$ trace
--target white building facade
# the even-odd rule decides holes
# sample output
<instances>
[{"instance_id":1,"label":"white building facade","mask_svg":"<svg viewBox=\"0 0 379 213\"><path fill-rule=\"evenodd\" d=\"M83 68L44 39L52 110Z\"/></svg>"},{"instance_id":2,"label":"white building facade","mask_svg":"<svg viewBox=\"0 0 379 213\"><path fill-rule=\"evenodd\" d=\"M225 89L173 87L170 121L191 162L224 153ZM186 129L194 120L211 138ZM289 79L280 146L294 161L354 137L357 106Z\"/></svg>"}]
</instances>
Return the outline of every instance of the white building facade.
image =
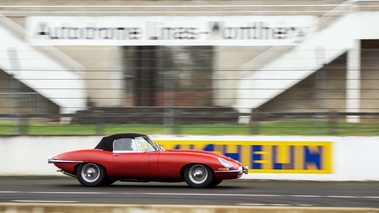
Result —
<instances>
[{"instance_id":1,"label":"white building facade","mask_svg":"<svg viewBox=\"0 0 379 213\"><path fill-rule=\"evenodd\" d=\"M114 1L102 1L75 3L52 1L47 7L38 1L0 6L0 12L3 16L0 28L2 44L0 67L9 86L2 88L3 94L14 91L19 87L11 87L9 75L20 81L21 94L39 94L63 113L70 113L93 106L106 107L176 106L181 107L231 107L239 112L248 113L255 110L271 112L306 112L327 111L350 112L376 112L379 107L379 83L379 62L373 59L379 54L379 29L379 15L375 2L349 1L276 1L243 2L225 1L187 1L165 2L138 1L134 2ZM348 121L359 121L358 117L350 117ZM250 117L246 117L239 122L248 122Z\"/></svg>"}]
</instances>

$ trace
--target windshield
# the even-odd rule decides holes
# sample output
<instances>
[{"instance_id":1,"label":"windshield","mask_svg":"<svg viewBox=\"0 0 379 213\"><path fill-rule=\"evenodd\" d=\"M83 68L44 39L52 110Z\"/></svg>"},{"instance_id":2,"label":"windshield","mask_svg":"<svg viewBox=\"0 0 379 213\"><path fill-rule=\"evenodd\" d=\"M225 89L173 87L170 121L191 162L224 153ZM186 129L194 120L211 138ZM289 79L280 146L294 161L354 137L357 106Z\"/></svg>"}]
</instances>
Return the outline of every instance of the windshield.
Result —
<instances>
[{"instance_id":1,"label":"windshield","mask_svg":"<svg viewBox=\"0 0 379 213\"><path fill-rule=\"evenodd\" d=\"M142 137L155 149L153 150L159 151L163 151L164 149L148 137L146 136L147 137Z\"/></svg>"},{"instance_id":2,"label":"windshield","mask_svg":"<svg viewBox=\"0 0 379 213\"><path fill-rule=\"evenodd\" d=\"M148 137L136 137L135 140L137 144L139 150L142 151L161 151L162 149L162 148Z\"/></svg>"}]
</instances>

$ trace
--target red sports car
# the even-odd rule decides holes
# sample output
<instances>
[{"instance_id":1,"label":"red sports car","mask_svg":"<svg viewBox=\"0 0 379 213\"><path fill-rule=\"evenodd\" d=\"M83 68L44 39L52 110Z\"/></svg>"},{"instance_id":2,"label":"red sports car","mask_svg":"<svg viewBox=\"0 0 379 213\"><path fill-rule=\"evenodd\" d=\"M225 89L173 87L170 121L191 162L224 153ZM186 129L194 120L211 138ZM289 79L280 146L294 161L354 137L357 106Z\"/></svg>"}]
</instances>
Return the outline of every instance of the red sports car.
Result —
<instances>
[{"instance_id":1,"label":"red sports car","mask_svg":"<svg viewBox=\"0 0 379 213\"><path fill-rule=\"evenodd\" d=\"M94 149L72 151L63 153L53 157L49 157L48 163L53 163L57 167L65 174L77 178L82 185L87 186L92 186L109 185L117 181L142 181L146 182L151 181L174 182L184 181L191 187L200 188L219 185L225 179L234 179L239 178L244 174L248 174L248 168L243 166L241 163L225 156L211 152L190 150L166 150L157 144L146 135L133 133L127 133L125 134L117 134L104 137Z\"/></svg>"}]
</instances>

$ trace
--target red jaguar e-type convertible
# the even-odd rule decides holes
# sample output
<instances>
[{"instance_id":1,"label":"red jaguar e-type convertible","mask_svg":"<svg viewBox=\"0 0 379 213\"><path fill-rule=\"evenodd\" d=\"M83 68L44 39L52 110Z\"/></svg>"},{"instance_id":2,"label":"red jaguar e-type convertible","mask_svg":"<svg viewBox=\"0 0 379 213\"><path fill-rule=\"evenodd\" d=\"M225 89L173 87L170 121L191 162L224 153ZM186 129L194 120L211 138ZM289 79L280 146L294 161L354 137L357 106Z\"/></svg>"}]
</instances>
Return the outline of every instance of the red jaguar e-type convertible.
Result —
<instances>
[{"instance_id":1,"label":"red jaguar e-type convertible","mask_svg":"<svg viewBox=\"0 0 379 213\"><path fill-rule=\"evenodd\" d=\"M219 185L225 179L236 179L248 173L248 168L243 166L241 163L228 157L211 152L190 150L166 150L154 142L147 135L132 133L117 134L104 137L94 149L72 151L63 153L53 157L49 157L48 163L53 163L57 167L65 174L77 178L82 185L87 186L92 186L109 185L117 181L152 181L175 182L184 181L191 187L200 188Z\"/></svg>"}]
</instances>

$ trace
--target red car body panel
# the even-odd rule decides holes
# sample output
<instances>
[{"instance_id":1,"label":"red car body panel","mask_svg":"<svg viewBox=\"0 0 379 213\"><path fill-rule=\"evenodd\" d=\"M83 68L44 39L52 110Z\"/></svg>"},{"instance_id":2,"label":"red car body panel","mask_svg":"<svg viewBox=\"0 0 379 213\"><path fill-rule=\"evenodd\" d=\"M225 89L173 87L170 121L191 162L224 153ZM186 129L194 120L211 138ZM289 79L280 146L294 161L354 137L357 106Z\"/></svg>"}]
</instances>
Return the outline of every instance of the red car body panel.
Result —
<instances>
[{"instance_id":1,"label":"red car body panel","mask_svg":"<svg viewBox=\"0 0 379 213\"><path fill-rule=\"evenodd\" d=\"M242 176L243 172L247 173L247 169L241 163L225 156L211 152L191 150L165 150L159 149L151 151L110 151L110 145L102 149L97 148L93 149L80 150L62 153L52 158L48 161L61 169L64 173L72 176L76 176L76 171L79 165L87 163L94 163L101 166L105 169L107 177L119 180L128 179L175 181L183 181L183 172L186 166L190 165L199 164L206 165L213 173L214 178L220 180L238 178ZM220 158L230 163L231 168L227 168L220 162Z\"/></svg>"}]
</instances>

